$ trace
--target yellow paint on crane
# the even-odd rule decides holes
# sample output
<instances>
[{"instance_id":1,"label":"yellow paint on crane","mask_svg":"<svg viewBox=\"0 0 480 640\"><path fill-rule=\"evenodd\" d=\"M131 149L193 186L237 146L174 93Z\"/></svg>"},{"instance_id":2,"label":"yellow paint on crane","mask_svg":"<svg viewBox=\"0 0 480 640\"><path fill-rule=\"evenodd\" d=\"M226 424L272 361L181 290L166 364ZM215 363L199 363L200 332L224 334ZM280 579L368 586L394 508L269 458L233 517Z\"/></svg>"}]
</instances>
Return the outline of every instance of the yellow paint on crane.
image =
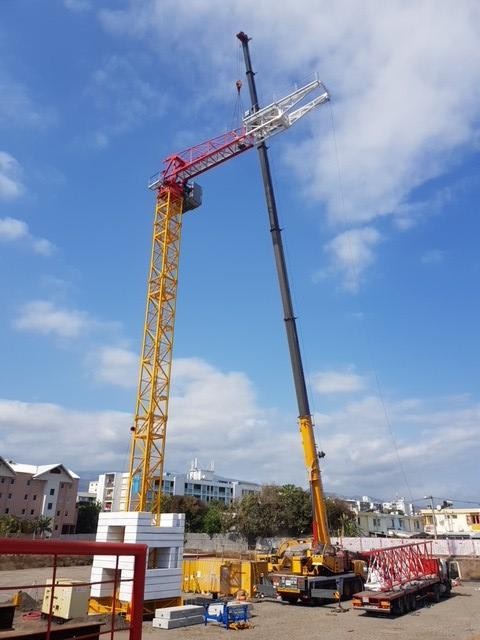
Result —
<instances>
[{"instance_id":1,"label":"yellow paint on crane","mask_svg":"<svg viewBox=\"0 0 480 640\"><path fill-rule=\"evenodd\" d=\"M129 481L126 511L152 512L157 526L159 521L170 385L179 260L183 207L183 195L174 188L166 187L158 190L155 214L142 351L135 417L132 432L129 473Z\"/></svg>"}]
</instances>

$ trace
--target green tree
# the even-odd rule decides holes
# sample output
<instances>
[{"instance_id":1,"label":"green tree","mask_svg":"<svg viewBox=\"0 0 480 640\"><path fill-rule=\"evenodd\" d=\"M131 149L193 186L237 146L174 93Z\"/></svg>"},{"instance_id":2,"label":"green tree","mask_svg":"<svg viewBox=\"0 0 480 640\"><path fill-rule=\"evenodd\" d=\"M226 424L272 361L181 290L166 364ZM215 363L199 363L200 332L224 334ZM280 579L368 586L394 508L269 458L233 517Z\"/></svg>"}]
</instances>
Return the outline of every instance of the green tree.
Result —
<instances>
[{"instance_id":1,"label":"green tree","mask_svg":"<svg viewBox=\"0 0 480 640\"><path fill-rule=\"evenodd\" d=\"M33 527L34 531L33 532L35 536L45 537L46 534L52 532L51 526L52 518L45 516L41 515L33 519Z\"/></svg>"},{"instance_id":2,"label":"green tree","mask_svg":"<svg viewBox=\"0 0 480 640\"><path fill-rule=\"evenodd\" d=\"M353 535L352 531L356 530L356 515L345 501L339 498L326 498L326 505L327 517L329 525L329 530L332 535Z\"/></svg>"},{"instance_id":3,"label":"green tree","mask_svg":"<svg viewBox=\"0 0 480 640\"><path fill-rule=\"evenodd\" d=\"M247 539L249 545L253 546L257 537L270 537L279 535L296 537L311 532L311 508L309 494L302 489L293 485L285 485L283 486L264 486L260 492L244 496L241 501L232 506L236 514L233 523L236 530Z\"/></svg>"},{"instance_id":4,"label":"green tree","mask_svg":"<svg viewBox=\"0 0 480 640\"><path fill-rule=\"evenodd\" d=\"M185 513L185 533L195 533L202 532L203 528L203 519L207 510L207 505L194 497L190 496L166 495L162 497L161 509L163 513Z\"/></svg>"},{"instance_id":5,"label":"green tree","mask_svg":"<svg viewBox=\"0 0 480 640\"><path fill-rule=\"evenodd\" d=\"M310 493L301 488L288 484L281 487L275 487L278 501L277 524L278 535L298 537L311 534L312 526L312 511Z\"/></svg>"},{"instance_id":6,"label":"green tree","mask_svg":"<svg viewBox=\"0 0 480 640\"><path fill-rule=\"evenodd\" d=\"M227 511L223 503L216 502L212 502L207 505L207 509L203 517L202 529L204 533L206 533L211 537L215 534L221 533L225 531L228 520Z\"/></svg>"},{"instance_id":7,"label":"green tree","mask_svg":"<svg viewBox=\"0 0 480 640\"><path fill-rule=\"evenodd\" d=\"M97 530L99 514L102 508L101 504L97 502L93 503L89 502L78 504L78 509L76 529L76 533L80 533L87 534L96 533Z\"/></svg>"},{"instance_id":8,"label":"green tree","mask_svg":"<svg viewBox=\"0 0 480 640\"><path fill-rule=\"evenodd\" d=\"M35 531L36 523L36 518L26 518L21 521L21 532L24 534L33 535Z\"/></svg>"},{"instance_id":9,"label":"green tree","mask_svg":"<svg viewBox=\"0 0 480 640\"><path fill-rule=\"evenodd\" d=\"M20 519L15 516L9 514L0 516L0 537L9 537L21 532L21 524Z\"/></svg>"}]
</instances>

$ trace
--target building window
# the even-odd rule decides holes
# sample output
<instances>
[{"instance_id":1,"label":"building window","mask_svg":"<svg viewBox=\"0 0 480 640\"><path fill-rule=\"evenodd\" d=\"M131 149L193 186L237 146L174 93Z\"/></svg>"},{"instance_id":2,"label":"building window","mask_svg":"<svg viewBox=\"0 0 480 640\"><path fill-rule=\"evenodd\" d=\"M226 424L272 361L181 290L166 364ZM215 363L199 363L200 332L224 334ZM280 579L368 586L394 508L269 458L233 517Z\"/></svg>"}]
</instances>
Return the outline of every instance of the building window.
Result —
<instances>
[{"instance_id":1,"label":"building window","mask_svg":"<svg viewBox=\"0 0 480 640\"><path fill-rule=\"evenodd\" d=\"M53 509L52 508L52 503L48 503L47 508L49 510Z\"/></svg>"},{"instance_id":2,"label":"building window","mask_svg":"<svg viewBox=\"0 0 480 640\"><path fill-rule=\"evenodd\" d=\"M10 483L13 485L15 482L14 478L13 480L12 478Z\"/></svg>"},{"instance_id":3,"label":"building window","mask_svg":"<svg viewBox=\"0 0 480 640\"><path fill-rule=\"evenodd\" d=\"M59 516L60 515L60 511L57 511L56 514L56 516Z\"/></svg>"},{"instance_id":4,"label":"building window","mask_svg":"<svg viewBox=\"0 0 480 640\"><path fill-rule=\"evenodd\" d=\"M30 486L31 482L31 480L27 480L26 484L28 485L26 486Z\"/></svg>"},{"instance_id":5,"label":"building window","mask_svg":"<svg viewBox=\"0 0 480 640\"><path fill-rule=\"evenodd\" d=\"M9 512L9 508L5 508L5 514L8 514Z\"/></svg>"},{"instance_id":6,"label":"building window","mask_svg":"<svg viewBox=\"0 0 480 640\"><path fill-rule=\"evenodd\" d=\"M10 492L8 495L9 500L10 499L12 498L12 494Z\"/></svg>"},{"instance_id":7,"label":"building window","mask_svg":"<svg viewBox=\"0 0 480 640\"><path fill-rule=\"evenodd\" d=\"M58 530L58 525L55 525L54 529L57 530Z\"/></svg>"},{"instance_id":8,"label":"building window","mask_svg":"<svg viewBox=\"0 0 480 640\"><path fill-rule=\"evenodd\" d=\"M52 497L55 493L55 490L56 489L52 488L50 490L50 494Z\"/></svg>"},{"instance_id":9,"label":"building window","mask_svg":"<svg viewBox=\"0 0 480 640\"><path fill-rule=\"evenodd\" d=\"M68 516L68 511L66 511L65 514L65 516Z\"/></svg>"},{"instance_id":10,"label":"building window","mask_svg":"<svg viewBox=\"0 0 480 640\"><path fill-rule=\"evenodd\" d=\"M467 515L467 524L470 525L476 525L480 524L480 513L471 513Z\"/></svg>"},{"instance_id":11,"label":"building window","mask_svg":"<svg viewBox=\"0 0 480 640\"><path fill-rule=\"evenodd\" d=\"M22 515L25 514L25 509L22 509Z\"/></svg>"},{"instance_id":12,"label":"building window","mask_svg":"<svg viewBox=\"0 0 480 640\"><path fill-rule=\"evenodd\" d=\"M24 497L25 500L29 499L28 498L28 494L25 494Z\"/></svg>"},{"instance_id":13,"label":"building window","mask_svg":"<svg viewBox=\"0 0 480 640\"><path fill-rule=\"evenodd\" d=\"M33 495L33 500L36 500L37 499L37 495L35 495L37 494Z\"/></svg>"},{"instance_id":14,"label":"building window","mask_svg":"<svg viewBox=\"0 0 480 640\"><path fill-rule=\"evenodd\" d=\"M33 515L34 514L34 510L32 509L31 508L30 514Z\"/></svg>"}]
</instances>

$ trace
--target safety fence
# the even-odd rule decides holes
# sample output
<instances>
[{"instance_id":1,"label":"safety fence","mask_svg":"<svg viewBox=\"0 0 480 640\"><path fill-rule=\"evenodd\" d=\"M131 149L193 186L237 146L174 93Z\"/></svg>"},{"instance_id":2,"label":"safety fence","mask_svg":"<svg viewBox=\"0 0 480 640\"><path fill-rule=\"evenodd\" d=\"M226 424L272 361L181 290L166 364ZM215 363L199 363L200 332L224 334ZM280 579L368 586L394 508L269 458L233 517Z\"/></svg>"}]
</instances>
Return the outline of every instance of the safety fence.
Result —
<instances>
[{"instance_id":1,"label":"safety fence","mask_svg":"<svg viewBox=\"0 0 480 640\"><path fill-rule=\"evenodd\" d=\"M32 578L24 571L2 572L0 586L0 626L0 637L10 637L6 632L11 631L15 638L28 640L65 640L72 637L78 640L94 640L106 637L112 639L120 632L131 640L140 640L142 635L143 606L147 551L147 546L143 544L96 542L78 542L53 540L0 539L0 555L8 557L41 555L51 557L50 568L41 570L42 580L38 580L35 570L30 571ZM109 579L100 581L70 580L58 576L66 568L60 565L64 556L108 556L112 569ZM92 585L102 585L102 589L110 591L108 612L99 615L88 615L90 589ZM132 598L127 616L118 616L117 595L121 582L132 582ZM119 568L127 562L133 564L133 578L122 578ZM45 573L50 573L50 578L45 577ZM22 579L20 575L29 576Z\"/></svg>"},{"instance_id":2,"label":"safety fence","mask_svg":"<svg viewBox=\"0 0 480 640\"><path fill-rule=\"evenodd\" d=\"M397 538L350 537L345 537L341 538L333 538L332 543L342 545L346 550L361 552L376 549L380 549L394 547L415 543L424 543L426 539ZM480 539L435 539L431 540L432 546L432 552L434 556L453 556L480 557Z\"/></svg>"}]
</instances>

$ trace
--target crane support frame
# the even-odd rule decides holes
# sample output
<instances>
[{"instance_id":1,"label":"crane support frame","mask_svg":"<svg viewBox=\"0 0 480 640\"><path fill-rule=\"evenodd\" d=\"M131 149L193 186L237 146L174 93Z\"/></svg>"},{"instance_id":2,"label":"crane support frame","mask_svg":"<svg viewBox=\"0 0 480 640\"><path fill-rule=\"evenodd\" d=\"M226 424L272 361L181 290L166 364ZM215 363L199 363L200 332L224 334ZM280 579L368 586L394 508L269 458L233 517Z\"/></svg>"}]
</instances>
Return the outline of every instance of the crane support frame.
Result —
<instances>
[{"instance_id":1,"label":"crane support frame","mask_svg":"<svg viewBox=\"0 0 480 640\"><path fill-rule=\"evenodd\" d=\"M160 516L161 488L164 461L170 387L179 258L183 213L183 192L175 188L167 187L158 190L155 213L142 351L134 425L132 431L128 492L126 511L151 511L157 524Z\"/></svg>"}]
</instances>

